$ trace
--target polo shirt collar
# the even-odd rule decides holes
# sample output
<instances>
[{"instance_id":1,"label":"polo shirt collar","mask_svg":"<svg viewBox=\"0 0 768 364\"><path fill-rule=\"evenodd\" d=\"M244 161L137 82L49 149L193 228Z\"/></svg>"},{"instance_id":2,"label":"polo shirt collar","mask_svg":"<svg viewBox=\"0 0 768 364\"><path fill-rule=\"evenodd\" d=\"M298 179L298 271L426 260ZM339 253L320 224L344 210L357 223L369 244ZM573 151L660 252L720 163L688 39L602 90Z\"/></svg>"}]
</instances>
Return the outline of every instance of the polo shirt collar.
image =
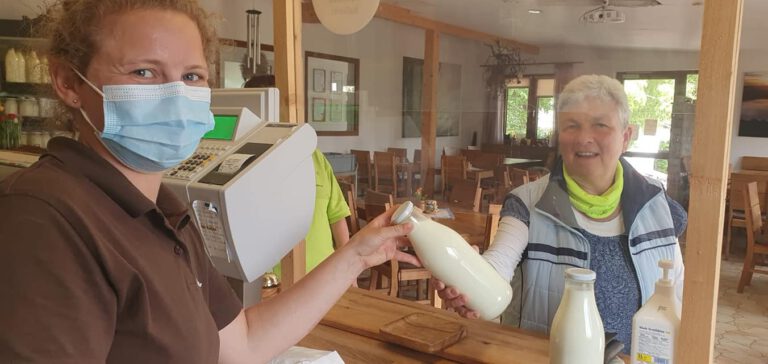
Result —
<instances>
[{"instance_id":1,"label":"polo shirt collar","mask_svg":"<svg viewBox=\"0 0 768 364\"><path fill-rule=\"evenodd\" d=\"M68 138L52 138L48 145L48 150L40 159L51 157L60 161L67 169L75 171L89 180L99 188L134 218L141 216L152 210L159 209L175 227L186 225L189 219L186 206L166 187L161 184L156 205L148 199L121 173L92 149L83 144Z\"/></svg>"}]
</instances>

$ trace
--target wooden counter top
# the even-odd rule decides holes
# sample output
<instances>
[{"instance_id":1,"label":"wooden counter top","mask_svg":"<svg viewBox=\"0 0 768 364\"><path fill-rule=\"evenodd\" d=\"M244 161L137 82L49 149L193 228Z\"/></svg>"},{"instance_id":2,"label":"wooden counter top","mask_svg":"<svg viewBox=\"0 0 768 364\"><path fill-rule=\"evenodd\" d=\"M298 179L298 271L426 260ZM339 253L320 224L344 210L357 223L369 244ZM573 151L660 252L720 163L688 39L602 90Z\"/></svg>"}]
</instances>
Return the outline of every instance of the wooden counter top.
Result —
<instances>
[{"instance_id":1,"label":"wooden counter top","mask_svg":"<svg viewBox=\"0 0 768 364\"><path fill-rule=\"evenodd\" d=\"M324 350L337 350L346 363L450 363L454 362L469 363L521 363L532 364L549 362L548 351L548 340L546 336L479 320L469 320L447 311L351 287L327 314L321 322L299 345ZM408 315L416 312L428 312L465 325L468 330L467 336L454 345L434 354L425 354L379 340L379 327Z\"/></svg>"}]
</instances>

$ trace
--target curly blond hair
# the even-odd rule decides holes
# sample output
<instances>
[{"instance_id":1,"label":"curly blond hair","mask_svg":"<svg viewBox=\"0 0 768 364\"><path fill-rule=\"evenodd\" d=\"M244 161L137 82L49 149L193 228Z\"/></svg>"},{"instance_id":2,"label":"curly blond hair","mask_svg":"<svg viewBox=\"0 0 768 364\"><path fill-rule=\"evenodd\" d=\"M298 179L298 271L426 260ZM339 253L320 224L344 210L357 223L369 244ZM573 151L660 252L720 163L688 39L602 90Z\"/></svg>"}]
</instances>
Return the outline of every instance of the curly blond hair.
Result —
<instances>
[{"instance_id":1,"label":"curly blond hair","mask_svg":"<svg viewBox=\"0 0 768 364\"><path fill-rule=\"evenodd\" d=\"M201 35L205 57L209 64L213 64L218 51L218 44L215 28L212 23L212 16L201 7L196 0L58 0L47 8L43 17L42 26L38 31L40 36L49 40L48 57L69 63L79 70L85 71L97 50L98 44L98 37L103 19L109 16L134 10L147 9L155 9L176 11L186 15L197 25Z\"/></svg>"}]
</instances>

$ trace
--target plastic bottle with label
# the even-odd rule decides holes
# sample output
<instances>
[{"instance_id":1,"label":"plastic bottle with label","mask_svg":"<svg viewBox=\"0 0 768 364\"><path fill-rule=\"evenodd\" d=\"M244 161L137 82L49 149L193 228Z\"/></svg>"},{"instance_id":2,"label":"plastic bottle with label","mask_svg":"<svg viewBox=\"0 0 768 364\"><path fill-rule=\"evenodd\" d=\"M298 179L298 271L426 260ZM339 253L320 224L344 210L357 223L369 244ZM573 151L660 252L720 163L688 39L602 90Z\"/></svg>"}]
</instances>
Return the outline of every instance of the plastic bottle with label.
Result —
<instances>
[{"instance_id":1,"label":"plastic bottle with label","mask_svg":"<svg viewBox=\"0 0 768 364\"><path fill-rule=\"evenodd\" d=\"M20 49L16 53L16 68L14 69L15 77L15 82L19 82L22 83L27 82L26 77L26 56Z\"/></svg>"},{"instance_id":2,"label":"plastic bottle with label","mask_svg":"<svg viewBox=\"0 0 768 364\"><path fill-rule=\"evenodd\" d=\"M6 52L4 61L5 63L5 80L8 82L18 82L17 77L16 70L18 66L18 59L16 50L13 48L11 48Z\"/></svg>"},{"instance_id":3,"label":"plastic bottle with label","mask_svg":"<svg viewBox=\"0 0 768 364\"><path fill-rule=\"evenodd\" d=\"M512 290L509 282L502 278L495 269L456 232L450 228L432 220L416 211L412 203L408 200L396 210L391 219L394 224L403 224L409 222L413 224L413 229L408 236L422 264L437 278L443 281L446 285L455 287L468 298L467 306L479 314L480 318L487 320L496 319L506 308L512 299Z\"/></svg>"},{"instance_id":4,"label":"plastic bottle with label","mask_svg":"<svg viewBox=\"0 0 768 364\"><path fill-rule=\"evenodd\" d=\"M650 298L633 317L632 326L631 363L643 364L652 363L662 363L673 364L675 357L676 344L680 327L681 305L675 293L674 282L671 276L674 266L674 262L670 260L660 260L658 265L663 271L663 277L656 282L654 294Z\"/></svg>"},{"instance_id":5,"label":"plastic bottle with label","mask_svg":"<svg viewBox=\"0 0 768 364\"><path fill-rule=\"evenodd\" d=\"M27 82L32 83L42 83L42 75L41 71L40 62L35 51L30 51L26 59L26 78Z\"/></svg>"},{"instance_id":6,"label":"plastic bottle with label","mask_svg":"<svg viewBox=\"0 0 768 364\"><path fill-rule=\"evenodd\" d=\"M594 292L594 282L597 276L593 270L579 268L568 268L565 272L565 285L562 297L551 326L550 335L550 364L600 364L604 363L605 339L604 327L596 303Z\"/></svg>"}]
</instances>

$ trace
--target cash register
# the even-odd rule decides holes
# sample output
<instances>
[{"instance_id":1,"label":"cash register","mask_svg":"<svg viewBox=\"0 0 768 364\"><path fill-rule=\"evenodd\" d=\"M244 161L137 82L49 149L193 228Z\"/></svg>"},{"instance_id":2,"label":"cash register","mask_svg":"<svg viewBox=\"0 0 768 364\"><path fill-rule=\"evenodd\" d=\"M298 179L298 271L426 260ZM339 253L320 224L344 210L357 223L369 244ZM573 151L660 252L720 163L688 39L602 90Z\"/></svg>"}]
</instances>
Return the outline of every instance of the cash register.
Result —
<instances>
[{"instance_id":1,"label":"cash register","mask_svg":"<svg viewBox=\"0 0 768 364\"><path fill-rule=\"evenodd\" d=\"M211 110L214 116L215 128L205 135L194 154L178 166L165 172L163 183L188 203L203 238L205 247L214 266L223 274L244 281L243 296L245 306L258 301L260 296L261 276L268 271L306 235L313 216L315 193L314 171L312 157L317 141L316 135L311 126L276 122L279 99L277 88L212 90Z\"/></svg>"}]
</instances>

